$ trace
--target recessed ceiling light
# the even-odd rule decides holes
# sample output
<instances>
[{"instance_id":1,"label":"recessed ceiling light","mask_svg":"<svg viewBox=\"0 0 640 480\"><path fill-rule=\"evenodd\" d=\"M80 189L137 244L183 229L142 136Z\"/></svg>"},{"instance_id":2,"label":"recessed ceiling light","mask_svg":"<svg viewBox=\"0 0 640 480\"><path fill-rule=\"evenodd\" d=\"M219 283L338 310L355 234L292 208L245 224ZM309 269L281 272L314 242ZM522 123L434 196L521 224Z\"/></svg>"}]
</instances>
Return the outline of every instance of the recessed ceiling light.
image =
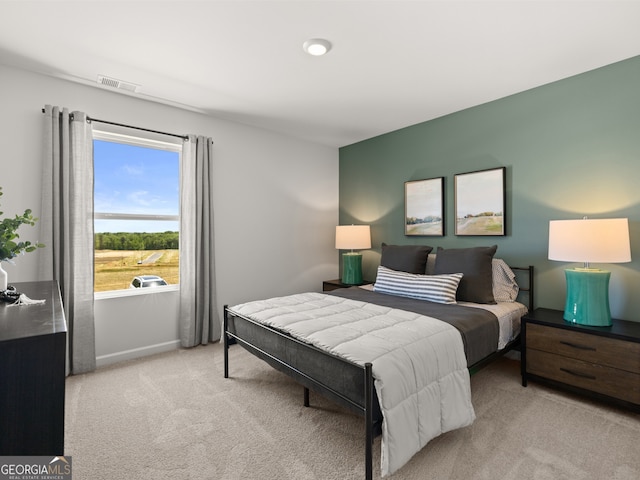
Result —
<instances>
[{"instance_id":1,"label":"recessed ceiling light","mask_svg":"<svg viewBox=\"0 0 640 480\"><path fill-rule=\"evenodd\" d=\"M327 39L314 38L304 42L303 47L304 51L309 54L315 56L321 56L327 53L331 48L331 44Z\"/></svg>"}]
</instances>

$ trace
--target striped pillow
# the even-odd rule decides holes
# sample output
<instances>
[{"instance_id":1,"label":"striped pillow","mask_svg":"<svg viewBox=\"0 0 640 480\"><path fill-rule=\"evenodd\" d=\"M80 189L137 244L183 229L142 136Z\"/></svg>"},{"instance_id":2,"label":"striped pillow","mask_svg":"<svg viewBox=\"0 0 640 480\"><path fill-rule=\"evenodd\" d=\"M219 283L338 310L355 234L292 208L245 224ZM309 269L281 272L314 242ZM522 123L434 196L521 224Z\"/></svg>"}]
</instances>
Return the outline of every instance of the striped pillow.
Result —
<instances>
[{"instance_id":1,"label":"striped pillow","mask_svg":"<svg viewBox=\"0 0 640 480\"><path fill-rule=\"evenodd\" d=\"M376 280L373 290L377 292L446 304L452 304L456 303L456 293L459 283L464 274L459 273L432 275L424 275L414 274L392 270L379 265Z\"/></svg>"}]
</instances>

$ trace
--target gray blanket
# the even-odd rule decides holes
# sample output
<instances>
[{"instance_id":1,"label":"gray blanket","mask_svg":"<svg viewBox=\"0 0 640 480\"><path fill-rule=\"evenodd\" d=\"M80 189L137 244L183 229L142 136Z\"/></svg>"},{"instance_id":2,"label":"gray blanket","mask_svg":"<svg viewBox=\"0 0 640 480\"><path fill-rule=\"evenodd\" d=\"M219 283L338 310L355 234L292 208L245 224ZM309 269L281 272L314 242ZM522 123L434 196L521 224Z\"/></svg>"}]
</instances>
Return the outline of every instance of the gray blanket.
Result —
<instances>
[{"instance_id":1,"label":"gray blanket","mask_svg":"<svg viewBox=\"0 0 640 480\"><path fill-rule=\"evenodd\" d=\"M342 289L338 289L325 293L351 299L402 310L409 311L441 320L454 326L460 331L463 341L468 367L485 358L497 350L499 331L498 321L495 315L488 311L471 307L466 307L454 304L442 304L375 292L356 287Z\"/></svg>"}]
</instances>

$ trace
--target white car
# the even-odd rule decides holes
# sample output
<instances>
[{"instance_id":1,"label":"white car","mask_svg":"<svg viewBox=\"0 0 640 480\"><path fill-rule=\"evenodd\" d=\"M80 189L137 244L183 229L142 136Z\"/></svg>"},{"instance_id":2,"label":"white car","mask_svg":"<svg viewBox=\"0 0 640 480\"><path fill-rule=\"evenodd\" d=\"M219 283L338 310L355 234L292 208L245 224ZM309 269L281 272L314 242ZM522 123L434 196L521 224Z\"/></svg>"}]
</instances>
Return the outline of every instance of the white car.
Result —
<instances>
[{"instance_id":1,"label":"white car","mask_svg":"<svg viewBox=\"0 0 640 480\"><path fill-rule=\"evenodd\" d=\"M142 288L151 287L164 286L168 285L166 281L162 278L158 276L154 275L144 275L140 276L136 276L131 282L129 288Z\"/></svg>"}]
</instances>

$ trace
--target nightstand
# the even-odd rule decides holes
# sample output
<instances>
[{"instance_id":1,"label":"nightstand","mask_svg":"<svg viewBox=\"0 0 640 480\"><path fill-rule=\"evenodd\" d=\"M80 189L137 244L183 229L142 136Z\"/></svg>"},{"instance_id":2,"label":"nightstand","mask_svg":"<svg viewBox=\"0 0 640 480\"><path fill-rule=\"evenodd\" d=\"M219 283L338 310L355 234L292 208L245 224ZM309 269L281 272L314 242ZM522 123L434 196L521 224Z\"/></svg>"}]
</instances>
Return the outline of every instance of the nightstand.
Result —
<instances>
[{"instance_id":1,"label":"nightstand","mask_svg":"<svg viewBox=\"0 0 640 480\"><path fill-rule=\"evenodd\" d=\"M359 286L374 283L369 281L365 281L362 283L355 285L342 283L341 279L336 279L330 280L323 281L323 292L330 291L341 288L347 288L355 286Z\"/></svg>"},{"instance_id":2,"label":"nightstand","mask_svg":"<svg viewBox=\"0 0 640 480\"><path fill-rule=\"evenodd\" d=\"M521 363L522 385L526 387L529 379L563 388L601 400L610 401L640 411L640 323L613 319L613 325L608 327L595 327L575 324L564 321L562 311L541 308L533 311L523 317L521 328L522 352Z\"/></svg>"}]
</instances>

